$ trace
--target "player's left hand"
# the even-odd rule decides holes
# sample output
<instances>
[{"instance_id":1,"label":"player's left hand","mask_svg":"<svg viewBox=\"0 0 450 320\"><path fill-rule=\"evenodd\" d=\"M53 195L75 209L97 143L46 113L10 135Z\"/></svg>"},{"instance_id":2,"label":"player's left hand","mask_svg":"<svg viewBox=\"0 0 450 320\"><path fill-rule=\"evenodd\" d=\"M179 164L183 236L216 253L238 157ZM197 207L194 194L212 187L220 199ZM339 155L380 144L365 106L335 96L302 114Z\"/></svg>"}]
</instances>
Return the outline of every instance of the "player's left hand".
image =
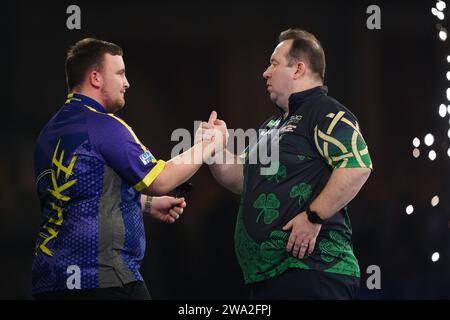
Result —
<instances>
[{"instance_id":1,"label":"player's left hand","mask_svg":"<svg viewBox=\"0 0 450 320\"><path fill-rule=\"evenodd\" d=\"M306 212L302 212L288 222L282 229L285 231L292 229L286 248L287 252L292 252L292 256L302 259L307 251L309 255L313 252L316 242L317 237L321 229L322 224L315 224L310 222L307 217Z\"/></svg>"},{"instance_id":2,"label":"player's left hand","mask_svg":"<svg viewBox=\"0 0 450 320\"><path fill-rule=\"evenodd\" d=\"M176 198L168 196L161 196L159 197L153 197L152 203L150 211L150 215L154 218L167 223L174 223L180 216L183 212L186 206L186 202L184 198Z\"/></svg>"}]
</instances>

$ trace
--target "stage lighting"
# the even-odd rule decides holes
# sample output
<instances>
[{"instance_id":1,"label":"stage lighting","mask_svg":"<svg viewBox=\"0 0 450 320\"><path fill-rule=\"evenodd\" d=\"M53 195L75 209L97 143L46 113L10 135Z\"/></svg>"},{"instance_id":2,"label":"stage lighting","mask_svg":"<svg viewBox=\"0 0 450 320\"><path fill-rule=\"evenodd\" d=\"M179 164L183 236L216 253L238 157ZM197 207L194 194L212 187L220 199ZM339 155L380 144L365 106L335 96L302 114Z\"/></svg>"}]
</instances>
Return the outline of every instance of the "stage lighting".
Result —
<instances>
[{"instance_id":1,"label":"stage lighting","mask_svg":"<svg viewBox=\"0 0 450 320\"><path fill-rule=\"evenodd\" d=\"M437 262L439 260L440 256L438 252L435 252L433 253L431 258L433 262Z\"/></svg>"},{"instance_id":2,"label":"stage lighting","mask_svg":"<svg viewBox=\"0 0 450 320\"><path fill-rule=\"evenodd\" d=\"M447 107L443 104L442 103L439 107L439 114L443 119L447 113Z\"/></svg>"},{"instance_id":3,"label":"stage lighting","mask_svg":"<svg viewBox=\"0 0 450 320\"><path fill-rule=\"evenodd\" d=\"M436 7L439 11L443 11L446 7L446 3L443 1L439 1L436 3Z\"/></svg>"},{"instance_id":4,"label":"stage lighting","mask_svg":"<svg viewBox=\"0 0 450 320\"><path fill-rule=\"evenodd\" d=\"M437 155L435 151L434 150L430 150L428 154L429 159L432 161L433 161L435 160Z\"/></svg>"},{"instance_id":5,"label":"stage lighting","mask_svg":"<svg viewBox=\"0 0 450 320\"><path fill-rule=\"evenodd\" d=\"M431 146L434 142L434 136L430 133L429 133L425 136L424 141L427 146Z\"/></svg>"},{"instance_id":6,"label":"stage lighting","mask_svg":"<svg viewBox=\"0 0 450 320\"><path fill-rule=\"evenodd\" d=\"M406 209L406 214L409 215L413 213L414 209L414 208L412 205L408 205Z\"/></svg>"},{"instance_id":7,"label":"stage lighting","mask_svg":"<svg viewBox=\"0 0 450 320\"><path fill-rule=\"evenodd\" d=\"M431 200L431 205L434 207L439 204L439 198L436 194Z\"/></svg>"}]
</instances>

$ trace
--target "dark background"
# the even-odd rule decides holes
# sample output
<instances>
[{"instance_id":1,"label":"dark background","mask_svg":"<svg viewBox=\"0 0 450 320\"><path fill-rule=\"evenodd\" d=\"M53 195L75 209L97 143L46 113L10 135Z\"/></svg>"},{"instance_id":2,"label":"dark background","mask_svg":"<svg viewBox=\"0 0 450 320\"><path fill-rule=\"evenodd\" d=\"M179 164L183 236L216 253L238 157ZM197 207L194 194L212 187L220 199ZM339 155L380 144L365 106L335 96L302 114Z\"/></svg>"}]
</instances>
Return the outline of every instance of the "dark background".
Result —
<instances>
[{"instance_id":1,"label":"dark background","mask_svg":"<svg viewBox=\"0 0 450 320\"><path fill-rule=\"evenodd\" d=\"M449 115L442 119L437 113L440 103L448 104L445 91L450 82L444 77L450 66L446 59L450 51L447 42L438 41L436 23L447 24L430 13L435 1L406 2L394 1L341 1L205 2L90 2L32 3L11 1L2 3L1 29L2 35L1 56L2 66L0 188L0 299L30 299L31 270L35 241L40 221L39 207L34 185L33 160L34 143L40 130L66 99L64 65L65 55L69 46L84 37L92 36L119 44L125 50L124 58L131 87L126 93L127 105L119 114L158 158L167 159L177 142L170 141L172 130L186 128L193 132L193 120L206 120L213 108L230 128L255 128L276 111L267 94L262 73L266 68L280 32L290 27L301 27L315 34L323 45L327 60L326 81L331 95L350 108L359 119L374 165L374 170L369 180L350 206L355 252L359 260L362 274L359 299L450 299L450 288L449 177ZM154 299L246 299L248 295L234 252L233 233L239 198L218 185L204 166L192 179L195 189L188 197L188 208L176 224L168 226L146 217L148 246L141 270ZM81 30L68 30L66 9L72 3L81 7ZM368 30L366 9L372 3L381 7L381 30ZM381 269L381 290L368 290L366 267L377 264ZM412 158L412 139L416 136L422 140L419 159ZM423 138L429 132L436 136L433 147L424 146ZM431 148L437 151L437 159L431 162L426 155ZM429 202L434 195L440 196L440 203L434 208ZM406 215L405 208L412 203L415 209L413 215ZM430 257L436 250L441 258L434 264Z\"/></svg>"}]
</instances>

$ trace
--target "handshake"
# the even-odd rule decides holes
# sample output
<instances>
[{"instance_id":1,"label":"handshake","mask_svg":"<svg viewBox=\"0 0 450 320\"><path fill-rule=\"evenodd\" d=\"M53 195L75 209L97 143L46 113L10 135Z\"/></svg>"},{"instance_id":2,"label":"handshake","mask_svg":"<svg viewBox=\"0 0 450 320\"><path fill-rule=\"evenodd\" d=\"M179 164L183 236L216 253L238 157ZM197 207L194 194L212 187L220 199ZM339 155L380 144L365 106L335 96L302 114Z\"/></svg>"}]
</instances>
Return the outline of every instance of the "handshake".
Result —
<instances>
[{"instance_id":1,"label":"handshake","mask_svg":"<svg viewBox=\"0 0 450 320\"><path fill-rule=\"evenodd\" d=\"M229 135L226 124L224 121L217 118L217 111L212 111L209 118L208 122L202 122L197 130L195 134L194 141L194 145L202 143L202 159L204 163L209 164L219 163L223 163L223 157L225 153L227 144L228 143Z\"/></svg>"},{"instance_id":2,"label":"handshake","mask_svg":"<svg viewBox=\"0 0 450 320\"><path fill-rule=\"evenodd\" d=\"M229 135L226 124L223 120L217 119L217 113L212 111L208 121L201 123L195 134L193 147L181 154L174 157L166 163L164 169L154 181L148 189L148 195L157 194L161 195L171 191L176 187L187 181L200 167L204 163L210 165L223 163L223 157L227 157L226 147L228 142ZM184 198L164 197L148 197L142 196L141 201L142 205L148 213L155 218L166 223L173 223L183 213L186 203Z\"/></svg>"}]
</instances>

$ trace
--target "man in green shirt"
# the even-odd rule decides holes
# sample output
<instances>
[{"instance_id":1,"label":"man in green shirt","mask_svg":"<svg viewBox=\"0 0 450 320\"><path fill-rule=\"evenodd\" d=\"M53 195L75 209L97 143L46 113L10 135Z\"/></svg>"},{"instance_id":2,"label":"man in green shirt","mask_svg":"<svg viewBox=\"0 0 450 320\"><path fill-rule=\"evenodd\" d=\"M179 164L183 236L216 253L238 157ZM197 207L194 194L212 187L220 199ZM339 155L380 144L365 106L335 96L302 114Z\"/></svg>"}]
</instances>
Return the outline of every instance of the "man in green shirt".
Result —
<instances>
[{"instance_id":1,"label":"man in green shirt","mask_svg":"<svg viewBox=\"0 0 450 320\"><path fill-rule=\"evenodd\" d=\"M256 299L350 299L355 296L359 283L360 271L351 240L352 229L346 205L354 198L368 178L372 169L371 159L356 118L346 107L327 95L328 89L323 85L325 70L325 55L321 45L314 35L299 29L290 29L280 33L279 42L270 59L270 65L263 74L271 98L279 111L262 125L258 141L248 147L243 155L237 156L225 150L228 160L223 164L210 164L211 172L217 181L229 190L241 195L240 205L235 232L235 249L246 283L251 286L252 297ZM262 136L277 133L277 139L268 139L272 143L277 142L279 149L278 170L270 175L262 174L263 164L250 161L252 154L261 147Z\"/></svg>"}]
</instances>

